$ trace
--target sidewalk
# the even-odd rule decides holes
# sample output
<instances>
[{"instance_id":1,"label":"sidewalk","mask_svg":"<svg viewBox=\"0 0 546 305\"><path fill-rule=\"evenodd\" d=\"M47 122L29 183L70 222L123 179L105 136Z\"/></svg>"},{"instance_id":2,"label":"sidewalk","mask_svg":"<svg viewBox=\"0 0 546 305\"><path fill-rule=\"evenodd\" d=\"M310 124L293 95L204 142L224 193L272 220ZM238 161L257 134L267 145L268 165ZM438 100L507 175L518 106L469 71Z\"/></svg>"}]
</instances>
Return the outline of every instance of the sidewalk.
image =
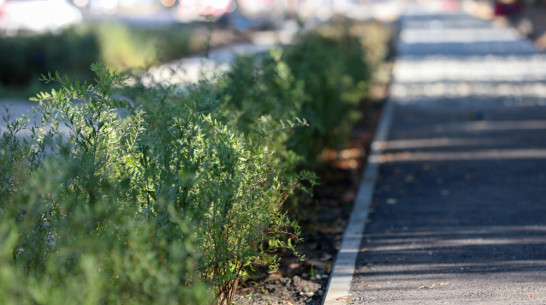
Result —
<instances>
[{"instance_id":1,"label":"sidewalk","mask_svg":"<svg viewBox=\"0 0 546 305\"><path fill-rule=\"evenodd\" d=\"M487 22L459 13L433 13L416 6L410 8L402 18L398 57L395 68L390 100L386 108L347 231L332 276L324 304L546 304L546 55L536 52L530 42L522 39L511 29L495 28Z\"/></svg>"}]
</instances>

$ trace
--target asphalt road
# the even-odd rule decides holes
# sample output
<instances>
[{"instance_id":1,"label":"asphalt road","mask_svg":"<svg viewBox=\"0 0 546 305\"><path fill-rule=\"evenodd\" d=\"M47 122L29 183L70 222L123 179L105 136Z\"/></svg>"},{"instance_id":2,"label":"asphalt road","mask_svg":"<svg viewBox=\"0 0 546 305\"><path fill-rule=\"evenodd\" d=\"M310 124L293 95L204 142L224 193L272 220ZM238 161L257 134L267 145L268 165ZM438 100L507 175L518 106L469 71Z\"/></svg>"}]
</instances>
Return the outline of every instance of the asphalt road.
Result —
<instances>
[{"instance_id":1,"label":"asphalt road","mask_svg":"<svg viewBox=\"0 0 546 305\"><path fill-rule=\"evenodd\" d=\"M529 42L521 38L511 29L493 27L490 23L460 13L437 13L415 5L402 17L398 59L395 67L391 102L393 110L387 141L383 142L378 175L349 293L344 302L353 304L546 304L546 55L537 52Z\"/></svg>"}]
</instances>

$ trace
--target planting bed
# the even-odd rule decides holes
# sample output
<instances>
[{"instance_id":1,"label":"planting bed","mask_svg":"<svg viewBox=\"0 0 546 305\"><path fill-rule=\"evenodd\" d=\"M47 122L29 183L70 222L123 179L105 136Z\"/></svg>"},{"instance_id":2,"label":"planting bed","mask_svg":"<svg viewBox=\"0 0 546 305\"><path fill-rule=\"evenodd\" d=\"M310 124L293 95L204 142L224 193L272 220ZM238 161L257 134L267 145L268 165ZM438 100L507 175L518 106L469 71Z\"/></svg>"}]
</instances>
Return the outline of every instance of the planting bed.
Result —
<instances>
[{"instance_id":1,"label":"planting bed","mask_svg":"<svg viewBox=\"0 0 546 305\"><path fill-rule=\"evenodd\" d=\"M126 76L109 71L104 65L93 64L91 70L96 74L95 83L83 83L58 74L44 77L44 81L58 83L60 89L37 94L40 107L31 119L21 118L8 124L0 139L0 234L0 259L7 263L0 266L0 304L191 304L272 303L289 304L320 303L337 248L355 196L361 170L388 81L388 71L373 81L372 73L386 53L387 32L377 25L362 25L340 22L298 36L293 45L285 49L238 58L227 73L186 88L184 92L169 86L127 85ZM30 136L23 140L22 131Z\"/></svg>"}]
</instances>

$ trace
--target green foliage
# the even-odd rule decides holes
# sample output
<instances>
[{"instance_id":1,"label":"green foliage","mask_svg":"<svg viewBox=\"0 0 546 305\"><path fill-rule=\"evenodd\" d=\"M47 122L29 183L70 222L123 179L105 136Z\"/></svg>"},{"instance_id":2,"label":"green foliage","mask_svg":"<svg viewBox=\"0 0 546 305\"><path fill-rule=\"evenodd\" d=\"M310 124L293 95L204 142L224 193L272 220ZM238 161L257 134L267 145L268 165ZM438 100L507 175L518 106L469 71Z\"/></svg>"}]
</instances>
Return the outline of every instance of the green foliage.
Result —
<instances>
[{"instance_id":1,"label":"green foliage","mask_svg":"<svg viewBox=\"0 0 546 305\"><path fill-rule=\"evenodd\" d=\"M22 119L10 125L9 132L3 134L2 142L10 149L1 149L2 183L8 186L1 189L0 223L9 225L0 227L2 246L0 273L0 299L2 304L205 304L212 302L212 295L200 279L195 267L198 261L198 248L193 221L185 211L177 209L162 196L150 203L146 202L139 185L143 176L137 159L141 156L137 147L143 129L141 112L111 95L112 86L119 85L123 78L94 65L98 86L72 84L67 78L47 77L46 81L55 80L62 84L63 90L39 94L42 110L41 124L29 127L31 141L20 141L15 135L25 123ZM123 118L117 113L123 108L131 113Z\"/></svg>"},{"instance_id":2,"label":"green foliage","mask_svg":"<svg viewBox=\"0 0 546 305\"><path fill-rule=\"evenodd\" d=\"M308 99L307 93L303 89L302 83L295 79L285 62L281 60L282 54L280 50L273 50L269 53L265 53L248 56L239 57L233 65L231 70L218 81L217 94L220 98L220 104L217 111L220 115L230 126L251 137L256 141L269 140L272 147L281 154L277 163L277 167L283 167L287 173L293 173L303 161L302 157L298 155L286 145L288 140L310 126L305 119L301 117L301 107Z\"/></svg>"},{"instance_id":3,"label":"green foliage","mask_svg":"<svg viewBox=\"0 0 546 305\"><path fill-rule=\"evenodd\" d=\"M40 104L34 118L21 118L10 123L0 139L0 266L0 304L8 304L230 304L238 283L259 265L278 266L279 259L275 254L280 248L296 252L295 245L301 241L299 226L285 213L285 203L293 193L301 194L314 185L315 175L306 169L313 168L317 154L327 146L334 147L345 137L354 118L353 110L364 94L363 88L370 71L362 59L362 47L357 39L347 34L334 38L314 33L303 36L289 49L239 58L228 73L181 91L172 87L126 87L124 75L111 72L102 65L91 65L95 76L94 82L74 82L57 74L42 78L47 83L58 83L58 89L36 96ZM127 29L120 28L117 35L125 38ZM134 99L121 98L121 93Z\"/></svg>"},{"instance_id":4,"label":"green foliage","mask_svg":"<svg viewBox=\"0 0 546 305\"><path fill-rule=\"evenodd\" d=\"M206 46L203 37L198 37L191 25L185 25L179 24L166 27L151 28L147 27L129 26L118 23L97 23L88 27L88 31L94 35L99 42L99 47L100 61L110 69L117 71L122 71L134 69L143 69L157 64L179 59L189 54L204 50Z\"/></svg>"},{"instance_id":5,"label":"green foliage","mask_svg":"<svg viewBox=\"0 0 546 305\"><path fill-rule=\"evenodd\" d=\"M177 59L199 51L205 48L204 39L195 35L192 27L188 25L175 25L168 27L148 28L132 27L117 23L92 23L77 26L55 33L0 38L0 94L21 95L17 92L23 90L23 96L34 93L38 90L50 90L52 87L45 87L38 82L39 77L51 71L58 71L69 76L74 79L93 81L93 74L89 72L89 66L95 62L100 62L109 68L118 72L130 69L143 69L159 63Z\"/></svg>"},{"instance_id":6,"label":"green foliage","mask_svg":"<svg viewBox=\"0 0 546 305\"><path fill-rule=\"evenodd\" d=\"M304 90L308 97L301 106L300 115L309 121L311 128L304 130L291 139L289 146L308 161L308 166L314 163L318 154L326 147L337 149L347 139L350 129L359 117L357 107L365 96L367 84L371 71L365 60L364 54L359 39L351 35L346 25L339 25L335 35L325 35L318 32L312 32L306 33L297 38L294 44L288 48L284 54L283 58L295 78L303 84Z\"/></svg>"},{"instance_id":7,"label":"green foliage","mask_svg":"<svg viewBox=\"0 0 546 305\"><path fill-rule=\"evenodd\" d=\"M226 115L238 130L246 133L259 127L255 118L266 114L276 121L289 123L296 118L303 118L296 125L305 125L309 128L290 129L286 132L280 132L278 137L285 153L284 160L291 160L290 166L301 166L305 168L317 168L317 157L324 148L340 148L345 142L353 125L360 116L359 105L366 96L367 82L371 76L372 68L368 65L360 38L351 34L349 26L345 24L339 24L323 32L318 31L303 34L296 39L295 43L282 52L277 50L269 54L262 54L239 58L221 82L219 95L223 96L227 108Z\"/></svg>"},{"instance_id":8,"label":"green foliage","mask_svg":"<svg viewBox=\"0 0 546 305\"><path fill-rule=\"evenodd\" d=\"M93 31L99 41L100 49L100 58L101 62L111 69L118 71L122 71L131 68L142 68L157 64L157 53L155 47L157 43L155 37L147 37L131 30L129 27L118 23L103 23L95 26Z\"/></svg>"},{"instance_id":9,"label":"green foliage","mask_svg":"<svg viewBox=\"0 0 546 305\"><path fill-rule=\"evenodd\" d=\"M38 95L43 114L40 126L30 127L32 144L22 143L15 137L19 120L5 136L6 144L13 150L2 150L2 163L9 187L3 188L2 218L17 219L13 230L6 233L16 236L10 268L21 268L29 280L38 283L45 277L50 277L57 290L38 285L44 305L58 299L57 291L70 290L71 278L85 286L85 279L91 279L94 285L72 288L75 294L65 298L78 303L88 296L94 300L91 304L105 303L115 297L133 304L174 304L182 299L198 299L200 281L214 287L220 303L229 303L238 281L252 265L267 261L274 267L278 260L269 254L280 248L290 248L298 241L298 227L281 212L283 203L305 174L283 175L283 167L278 167L277 154L273 146L273 133L250 136L229 129L213 111L205 111L200 100L195 100L197 92L176 95L170 88L151 89L137 101L138 108L112 96L112 89L122 84L123 78L94 65L98 85L73 83L67 78L49 76L44 80L60 82L63 89ZM26 152L24 158L15 162L14 157L22 151ZM20 167L24 178L16 178ZM156 291L162 291L162 295L152 295Z\"/></svg>"},{"instance_id":10,"label":"green foliage","mask_svg":"<svg viewBox=\"0 0 546 305\"><path fill-rule=\"evenodd\" d=\"M204 82L200 85L184 93L174 93L167 88L149 89L137 101L144 111L144 125L149 126L142 134L142 140L139 144L143 158L143 184L146 189L143 194L147 201L154 201L158 194L168 202L175 202L175 208L188 212L196 224L196 233L201 243L199 269L204 280L215 288L221 303L229 303L237 283L254 264L267 263L274 269L279 260L269 254L280 248L294 249L293 245L299 242L299 229L282 211L282 205L302 179L311 179L312 175L305 172L289 174L286 166L280 166L281 152L275 145L278 134L264 128L248 129L246 133L229 127L237 124L226 113L221 95L212 94L215 84ZM281 125L261 116L256 123L279 129Z\"/></svg>"},{"instance_id":11,"label":"green foliage","mask_svg":"<svg viewBox=\"0 0 546 305\"><path fill-rule=\"evenodd\" d=\"M97 40L93 36L86 33L82 33L73 28L66 30L60 35L50 33L41 35L14 37L8 37L0 39L0 82L3 86L19 88L35 83L42 74L46 74L50 71L60 71L71 75L75 78L91 80L92 79L87 72L90 65L98 60L98 52L99 46Z\"/></svg>"}]
</instances>

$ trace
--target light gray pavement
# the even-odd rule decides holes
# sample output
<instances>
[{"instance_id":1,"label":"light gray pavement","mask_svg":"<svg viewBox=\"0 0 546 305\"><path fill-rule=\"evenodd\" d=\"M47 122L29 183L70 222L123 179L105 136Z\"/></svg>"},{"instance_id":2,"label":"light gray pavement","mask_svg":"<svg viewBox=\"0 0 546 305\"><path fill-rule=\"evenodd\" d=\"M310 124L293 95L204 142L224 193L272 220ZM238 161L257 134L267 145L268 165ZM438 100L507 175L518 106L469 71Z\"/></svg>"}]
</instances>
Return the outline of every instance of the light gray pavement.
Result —
<instances>
[{"instance_id":1,"label":"light gray pavement","mask_svg":"<svg viewBox=\"0 0 546 305\"><path fill-rule=\"evenodd\" d=\"M395 65L391 96L379 128L350 223L345 235L324 304L546 304L546 55L536 52L531 44L511 29L494 27L488 22L471 17L463 13L443 13L414 5L402 16L398 58Z\"/></svg>"}]
</instances>

